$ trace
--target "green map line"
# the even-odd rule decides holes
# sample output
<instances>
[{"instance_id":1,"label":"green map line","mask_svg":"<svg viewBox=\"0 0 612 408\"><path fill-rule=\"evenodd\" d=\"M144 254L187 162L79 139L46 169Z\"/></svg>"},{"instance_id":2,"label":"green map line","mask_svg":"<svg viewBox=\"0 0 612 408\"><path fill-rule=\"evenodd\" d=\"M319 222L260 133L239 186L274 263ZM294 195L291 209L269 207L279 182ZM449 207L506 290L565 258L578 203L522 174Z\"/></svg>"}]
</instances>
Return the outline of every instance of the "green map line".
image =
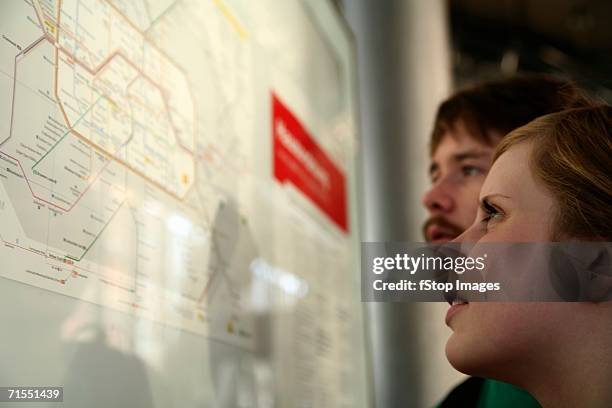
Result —
<instances>
[{"instance_id":1,"label":"green map line","mask_svg":"<svg viewBox=\"0 0 612 408\"><path fill-rule=\"evenodd\" d=\"M179 1L173 1L170 5L165 8L167 9L165 9L153 19L143 33L143 35L146 35L149 31L153 30L152 29L160 19L166 16L170 11L170 10L174 8L178 2Z\"/></svg>"},{"instance_id":2,"label":"green map line","mask_svg":"<svg viewBox=\"0 0 612 408\"><path fill-rule=\"evenodd\" d=\"M81 115L77 119L72 127L65 133L61 137L39 160L32 165L31 170L34 171L35 167L53 150L58 146L61 142L80 122L99 102L102 98L114 104L113 100L109 98L105 95L100 95L96 101ZM161 140L165 140L161 134L156 132L151 131L151 130L148 126L133 118L130 118L133 124L141 127L150 131L149 133L157 139L157 141ZM128 140L121 146L124 147L133 137L133 133ZM167 148L175 146L166 143ZM105 154L112 156L113 154L105 151ZM125 110L119 110L123 113L126 114Z\"/></svg>"},{"instance_id":3,"label":"green map line","mask_svg":"<svg viewBox=\"0 0 612 408\"><path fill-rule=\"evenodd\" d=\"M73 125L69 128L61 138L31 167L31 170L34 171L34 169L50 152L54 150L57 145L64 139L85 116L85 115L91 111L94 107L105 95L101 95L82 115L80 115Z\"/></svg>"},{"instance_id":4,"label":"green map line","mask_svg":"<svg viewBox=\"0 0 612 408\"><path fill-rule=\"evenodd\" d=\"M100 231L95 237L93 241L90 244L85 250L83 254L78 258L74 257L70 255L66 255L66 258L68 258L74 261L79 262L80 262L89 251L99 238L111 222L122 207L126 200L125 200L121 202L121 203Z\"/></svg>"}]
</instances>

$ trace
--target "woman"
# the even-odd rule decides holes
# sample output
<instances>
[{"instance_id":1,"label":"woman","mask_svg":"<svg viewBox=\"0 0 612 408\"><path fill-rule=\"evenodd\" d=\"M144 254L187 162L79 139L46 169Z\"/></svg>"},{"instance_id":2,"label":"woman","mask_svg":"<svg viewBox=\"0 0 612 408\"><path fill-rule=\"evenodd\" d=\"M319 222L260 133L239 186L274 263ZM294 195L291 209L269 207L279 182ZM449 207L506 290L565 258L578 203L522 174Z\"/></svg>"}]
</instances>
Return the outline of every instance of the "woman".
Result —
<instances>
[{"instance_id":1,"label":"woman","mask_svg":"<svg viewBox=\"0 0 612 408\"><path fill-rule=\"evenodd\" d=\"M476 222L457 239L463 242L534 242L579 240L586 241L612 241L612 107L603 105L560 112L539 118L507 136L497 148L493 165L480 192L480 207ZM612 407L612 302L552 303L474 303L462 305L447 322L453 332L446 345L447 358L456 369L472 375L497 379L517 385L527 390L545 407Z\"/></svg>"}]
</instances>

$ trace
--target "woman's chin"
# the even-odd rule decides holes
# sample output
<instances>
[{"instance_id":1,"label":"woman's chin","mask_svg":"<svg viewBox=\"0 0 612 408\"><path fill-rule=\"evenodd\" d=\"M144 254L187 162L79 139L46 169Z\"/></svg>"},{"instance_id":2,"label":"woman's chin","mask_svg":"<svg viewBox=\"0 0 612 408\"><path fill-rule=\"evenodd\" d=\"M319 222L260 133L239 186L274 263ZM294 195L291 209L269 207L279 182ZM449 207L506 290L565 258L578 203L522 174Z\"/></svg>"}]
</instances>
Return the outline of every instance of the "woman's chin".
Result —
<instances>
[{"instance_id":1,"label":"woman's chin","mask_svg":"<svg viewBox=\"0 0 612 408\"><path fill-rule=\"evenodd\" d=\"M478 365L477 362L478 358L474 354L474 350L470 350L469 344L465 344L466 342L457 333L453 333L447 341L445 351L447 359L452 366L457 370L465 374L475 375L474 371L476 370Z\"/></svg>"},{"instance_id":2,"label":"woman's chin","mask_svg":"<svg viewBox=\"0 0 612 408\"><path fill-rule=\"evenodd\" d=\"M503 356L499 355L499 349L492 349L484 342L479 342L478 339L469 338L464 334L453 333L447 341L445 349L446 356L450 364L457 370L465 374L476 376L490 377L493 376L502 359L504 360Z\"/></svg>"}]
</instances>

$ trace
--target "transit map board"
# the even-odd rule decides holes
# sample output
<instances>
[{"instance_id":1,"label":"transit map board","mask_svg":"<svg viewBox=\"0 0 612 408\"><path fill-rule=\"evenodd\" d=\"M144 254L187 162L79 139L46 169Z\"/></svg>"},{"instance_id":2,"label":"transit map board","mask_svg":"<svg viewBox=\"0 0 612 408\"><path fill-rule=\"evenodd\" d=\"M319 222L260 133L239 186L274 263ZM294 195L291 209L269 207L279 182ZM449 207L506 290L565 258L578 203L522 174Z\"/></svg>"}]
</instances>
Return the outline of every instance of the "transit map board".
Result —
<instances>
[{"instance_id":1,"label":"transit map board","mask_svg":"<svg viewBox=\"0 0 612 408\"><path fill-rule=\"evenodd\" d=\"M61 386L65 406L196 407L350 407L366 405L362 319L358 285L359 233L356 203L356 134L355 79L351 39L337 11L327 1L221 0L10 0L0 4L0 307L3 370L0 385Z\"/></svg>"}]
</instances>

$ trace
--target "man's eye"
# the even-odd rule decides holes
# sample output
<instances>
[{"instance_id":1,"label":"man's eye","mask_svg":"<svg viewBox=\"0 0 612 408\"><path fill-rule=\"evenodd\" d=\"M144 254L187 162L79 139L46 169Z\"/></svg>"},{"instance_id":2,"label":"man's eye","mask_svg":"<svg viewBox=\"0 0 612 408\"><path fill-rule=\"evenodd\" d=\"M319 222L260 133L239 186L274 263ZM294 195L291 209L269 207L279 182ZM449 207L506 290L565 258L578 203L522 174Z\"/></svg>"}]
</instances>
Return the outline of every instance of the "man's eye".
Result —
<instances>
[{"instance_id":1,"label":"man's eye","mask_svg":"<svg viewBox=\"0 0 612 408\"><path fill-rule=\"evenodd\" d=\"M480 175L484 174L484 170L478 167L474 166L462 166L461 170L463 175L464 176L468 177Z\"/></svg>"}]
</instances>

